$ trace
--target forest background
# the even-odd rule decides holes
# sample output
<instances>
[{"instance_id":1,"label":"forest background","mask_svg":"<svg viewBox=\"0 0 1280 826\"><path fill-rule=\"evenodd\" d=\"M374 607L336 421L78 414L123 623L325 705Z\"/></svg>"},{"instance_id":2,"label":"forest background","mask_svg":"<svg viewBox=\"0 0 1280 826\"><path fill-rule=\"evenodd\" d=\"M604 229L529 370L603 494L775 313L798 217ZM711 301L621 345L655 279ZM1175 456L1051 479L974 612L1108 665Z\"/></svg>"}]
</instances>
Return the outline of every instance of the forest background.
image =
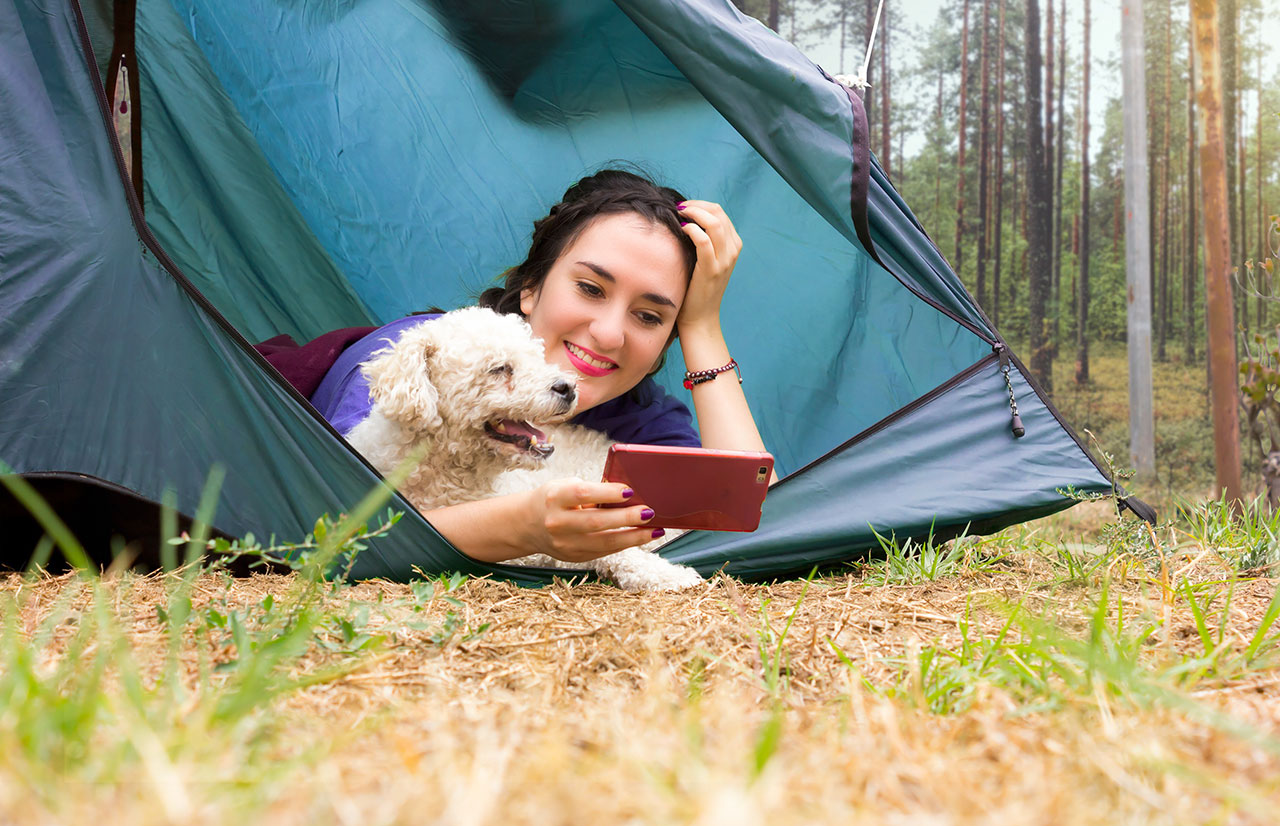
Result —
<instances>
[{"instance_id":1,"label":"forest background","mask_svg":"<svg viewBox=\"0 0 1280 826\"><path fill-rule=\"evenodd\" d=\"M1205 255L1198 162L1189 5L1185 0L1144 0L1145 101L1127 101L1120 86L1120 3L1099 0L885 0L868 66L865 96L873 151L896 187L992 321L1023 356L1073 426L1094 431L1102 448L1118 456L1128 456L1123 109L1141 105L1147 114L1150 292L1155 385L1156 476L1146 482L1165 494L1200 495L1213 486L1213 439L1206 374ZM1237 357L1243 364L1276 346L1279 314L1271 281L1280 234L1274 213L1280 212L1280 81L1280 0L1222 0L1218 4L1231 257L1238 270L1233 280ZM734 0L740 8L769 25L834 75L857 76L864 59L879 0ZM1271 447L1241 419L1245 493L1261 491L1260 465Z\"/></svg>"}]
</instances>

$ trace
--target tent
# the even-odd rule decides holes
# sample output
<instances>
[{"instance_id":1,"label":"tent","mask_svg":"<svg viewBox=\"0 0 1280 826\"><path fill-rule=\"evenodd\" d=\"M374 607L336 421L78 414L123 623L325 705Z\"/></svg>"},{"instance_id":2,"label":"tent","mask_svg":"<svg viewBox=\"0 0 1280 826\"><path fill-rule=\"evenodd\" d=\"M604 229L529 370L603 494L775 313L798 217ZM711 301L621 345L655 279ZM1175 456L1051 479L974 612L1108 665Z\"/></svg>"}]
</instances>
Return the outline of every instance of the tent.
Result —
<instances>
[{"instance_id":1,"label":"tent","mask_svg":"<svg viewBox=\"0 0 1280 826\"><path fill-rule=\"evenodd\" d=\"M663 552L706 573L722 567L743 578L768 578L846 560L875 545L875 535L989 531L1068 507L1058 488L1104 491L1112 484L974 302L867 150L865 118L857 98L779 37L723 0L365 0L320 4L261 0L0 0L0 458L73 512L151 532L154 504L171 490L180 511L193 512L211 466L228 470L214 524L223 533L302 538L319 514L343 512L379 483L379 477L249 345L282 332L304 341L333 328L388 321L429 305L463 306L522 255L533 222L573 180L618 158L633 161L689 194L725 203L746 242L724 310L729 340L764 438L785 478L769 494L760 529L752 534L692 533ZM354 575L408 579L416 568L546 582L548 571L484 566L460 554L402 501L408 516L355 560ZM679 394L679 366L671 364L658 378ZM1013 433L1011 403L1015 403L1026 435Z\"/></svg>"}]
</instances>

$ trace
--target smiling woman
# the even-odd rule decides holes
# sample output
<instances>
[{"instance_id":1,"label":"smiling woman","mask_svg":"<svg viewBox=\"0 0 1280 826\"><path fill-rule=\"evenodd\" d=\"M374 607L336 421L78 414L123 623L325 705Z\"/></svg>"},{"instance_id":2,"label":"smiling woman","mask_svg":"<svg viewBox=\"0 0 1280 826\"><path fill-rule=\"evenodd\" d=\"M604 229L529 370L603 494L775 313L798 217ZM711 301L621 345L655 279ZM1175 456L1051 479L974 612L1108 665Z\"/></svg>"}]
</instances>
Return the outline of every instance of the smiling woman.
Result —
<instances>
[{"instance_id":1,"label":"smiling woman","mask_svg":"<svg viewBox=\"0 0 1280 826\"><path fill-rule=\"evenodd\" d=\"M621 442L757 451L765 450L738 380L721 375L732 362L720 330L720 304L742 243L721 206L691 199L630 172L608 169L578 181L535 227L527 259L504 274L503 285L484 292L479 305L502 313L522 316L545 346L545 361L576 377L577 414L572 421ZM656 538L662 531L642 527L654 514L642 505L603 509L599 505L624 503L633 495L624 485L586 480L556 480L532 491L432 509L423 515L460 550L484 561L501 561L540 552L571 563L589 560ZM372 403L360 364L374 351L424 321L419 315L381 327L342 353L311 401L345 435L366 420ZM678 335L688 372L699 380L689 383L700 427L695 429L688 408L651 379Z\"/></svg>"}]
</instances>

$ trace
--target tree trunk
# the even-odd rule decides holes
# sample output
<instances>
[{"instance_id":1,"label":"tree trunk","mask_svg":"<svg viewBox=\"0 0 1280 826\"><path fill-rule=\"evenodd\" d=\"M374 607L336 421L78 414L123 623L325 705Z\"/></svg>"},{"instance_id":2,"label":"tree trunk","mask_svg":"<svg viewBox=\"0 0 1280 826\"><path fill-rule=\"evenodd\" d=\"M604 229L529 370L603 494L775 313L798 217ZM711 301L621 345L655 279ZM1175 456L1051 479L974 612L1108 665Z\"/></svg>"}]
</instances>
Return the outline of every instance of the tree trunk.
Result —
<instances>
[{"instance_id":1,"label":"tree trunk","mask_svg":"<svg viewBox=\"0 0 1280 826\"><path fill-rule=\"evenodd\" d=\"M1169 166L1171 147L1171 128L1172 112L1171 105L1172 43L1172 0L1166 0L1164 25L1165 41L1165 50L1163 66L1164 85L1161 109L1163 124L1159 168L1159 219L1158 310L1156 322L1156 359L1164 363L1167 359L1166 341L1169 330L1169 239L1170 181Z\"/></svg>"},{"instance_id":2,"label":"tree trunk","mask_svg":"<svg viewBox=\"0 0 1280 826\"><path fill-rule=\"evenodd\" d=\"M1052 273L1051 294L1055 310L1053 314L1053 341L1059 341L1059 323L1062 315L1061 282L1063 200L1063 177L1065 152L1064 131L1066 60L1066 0L1062 0L1058 21L1059 34L1058 69L1058 114L1056 144L1058 148L1055 156L1052 261ZM1050 88L1046 93L1053 94Z\"/></svg>"},{"instance_id":3,"label":"tree trunk","mask_svg":"<svg viewBox=\"0 0 1280 826\"><path fill-rule=\"evenodd\" d=\"M954 267L957 275L962 277L962 258L964 231L965 150L966 144L967 73L968 59L967 47L968 43L969 0L964 0L963 9L963 22L961 52L961 67L958 128L958 157L956 233L955 232L956 251L954 259Z\"/></svg>"},{"instance_id":4,"label":"tree trunk","mask_svg":"<svg viewBox=\"0 0 1280 826\"><path fill-rule=\"evenodd\" d=\"M1201 200L1204 206L1204 239L1206 247L1206 319L1208 330L1212 414L1214 429L1217 494L1238 505L1241 497L1239 430L1233 308L1229 279L1231 259L1223 111L1218 90L1221 70L1214 0L1192 0L1191 8L1195 37L1195 60L1201 76L1195 92L1199 107L1199 153L1201 169Z\"/></svg>"},{"instance_id":5,"label":"tree trunk","mask_svg":"<svg viewBox=\"0 0 1280 826\"><path fill-rule=\"evenodd\" d=\"M880 49L881 130L882 148L881 161L886 176L891 175L891 125L889 51L890 43L889 8L887 3L881 14L881 33L879 37Z\"/></svg>"},{"instance_id":6,"label":"tree trunk","mask_svg":"<svg viewBox=\"0 0 1280 826\"><path fill-rule=\"evenodd\" d=\"M986 271L988 248L987 241L990 229L988 194L988 173L990 105L989 86L990 79L989 62L989 28L988 24L990 0L982 0L981 15L980 77L981 88L980 113L978 132L979 146L978 172L979 198L978 212L980 225L978 235L976 291L979 306L986 307Z\"/></svg>"},{"instance_id":7,"label":"tree trunk","mask_svg":"<svg viewBox=\"0 0 1280 826\"><path fill-rule=\"evenodd\" d=\"M767 23L768 27L776 32L779 31L779 22L780 0L770 0L768 8L768 18Z\"/></svg>"},{"instance_id":8,"label":"tree trunk","mask_svg":"<svg viewBox=\"0 0 1280 826\"><path fill-rule=\"evenodd\" d=\"M846 3L842 2L840 7L839 22L839 58L838 62L840 74L845 74L845 62L848 7Z\"/></svg>"},{"instance_id":9,"label":"tree trunk","mask_svg":"<svg viewBox=\"0 0 1280 826\"><path fill-rule=\"evenodd\" d=\"M1228 246L1229 260L1239 266L1242 251L1237 240L1235 224L1237 217L1237 178L1239 173L1237 163L1237 89L1238 81L1237 40L1235 35L1238 4L1237 0L1218 0L1217 5L1219 36L1219 52L1221 64L1221 97L1227 193L1227 217L1229 229ZM1234 290L1237 304L1236 317L1242 332L1250 327L1248 308L1248 296L1245 290Z\"/></svg>"},{"instance_id":10,"label":"tree trunk","mask_svg":"<svg viewBox=\"0 0 1280 826\"><path fill-rule=\"evenodd\" d=\"M1089 147L1090 132L1089 115L1090 103L1089 99L1091 66L1090 47L1090 31L1091 21L1090 0L1085 0L1083 16L1083 43L1081 109L1080 248L1078 255L1079 267L1076 301L1076 357L1075 380L1078 385L1089 382L1088 317L1090 294L1089 276L1090 252L1090 170Z\"/></svg>"},{"instance_id":11,"label":"tree trunk","mask_svg":"<svg viewBox=\"0 0 1280 826\"><path fill-rule=\"evenodd\" d=\"M1051 183L1044 155L1044 133L1042 121L1042 72L1039 0L1028 0L1026 11L1026 42L1027 134L1028 246L1029 294L1028 298L1031 358L1030 368L1048 391L1052 393L1052 343L1049 339L1045 313L1050 279L1049 239L1051 227Z\"/></svg>"},{"instance_id":12,"label":"tree trunk","mask_svg":"<svg viewBox=\"0 0 1280 826\"><path fill-rule=\"evenodd\" d=\"M941 183L942 177L941 154L940 150L936 156L938 161L935 173L935 194L934 219L937 225L941 225ZM944 74L941 64L939 69L936 117L936 123L943 124L943 84Z\"/></svg>"},{"instance_id":13,"label":"tree trunk","mask_svg":"<svg viewBox=\"0 0 1280 826\"><path fill-rule=\"evenodd\" d=\"M1149 145L1146 132L1148 111L1129 107L1124 110L1124 150L1125 258L1127 297L1127 342L1129 377L1130 462L1139 476L1149 479L1155 475L1151 341L1151 283L1150 212L1151 195L1147 153ZM1144 19L1142 0L1122 0L1122 69L1124 98L1130 100L1146 100L1145 78Z\"/></svg>"},{"instance_id":14,"label":"tree trunk","mask_svg":"<svg viewBox=\"0 0 1280 826\"><path fill-rule=\"evenodd\" d=\"M1196 258L1198 234L1197 226L1196 175L1195 89L1196 81L1194 46L1195 28L1193 20L1189 20L1188 45L1187 145L1186 152L1187 163L1186 200L1186 244L1183 271L1183 325L1184 363L1191 364L1196 360L1196 329L1195 282L1198 271Z\"/></svg>"},{"instance_id":15,"label":"tree trunk","mask_svg":"<svg viewBox=\"0 0 1280 826\"><path fill-rule=\"evenodd\" d=\"M867 61L866 65L867 79L870 89L863 90L863 102L866 113L868 126L868 147L878 155L877 145L875 138L879 106L873 91L879 79L875 74L875 65L873 61ZM866 0L865 9L865 27L862 40L864 44L869 42L873 26L876 7L878 0Z\"/></svg>"},{"instance_id":16,"label":"tree trunk","mask_svg":"<svg viewBox=\"0 0 1280 826\"><path fill-rule=\"evenodd\" d=\"M1053 93L1055 72L1054 51L1054 8L1052 0L1047 0L1045 48L1045 92L1044 99L1045 156L1047 164L1051 169L1054 165L1054 117Z\"/></svg>"},{"instance_id":17,"label":"tree trunk","mask_svg":"<svg viewBox=\"0 0 1280 826\"><path fill-rule=\"evenodd\" d=\"M1024 211L1022 207L1025 202L1025 197L1021 186L1020 175L1021 168L1019 156L1015 154L1012 163L1012 182L1011 191L1012 195L1011 214L1011 238L1015 239L1022 237L1019 220ZM1017 245L1012 243L1007 270L1008 294L1011 304L1015 302L1016 276L1017 272L1014 257Z\"/></svg>"},{"instance_id":18,"label":"tree trunk","mask_svg":"<svg viewBox=\"0 0 1280 826\"><path fill-rule=\"evenodd\" d=\"M1267 226L1264 222L1263 182L1265 177L1262 161L1263 127L1263 100L1262 93L1263 83L1262 50L1257 51L1257 109L1255 151L1255 175L1257 191L1257 223L1258 239L1256 260L1260 262L1268 255L1267 236L1266 238ZM1262 10L1259 6L1259 31L1261 30Z\"/></svg>"},{"instance_id":19,"label":"tree trunk","mask_svg":"<svg viewBox=\"0 0 1280 826\"><path fill-rule=\"evenodd\" d=\"M995 52L998 57L996 120L996 145L994 155L996 184L993 229L994 246L993 255L993 272L991 309L993 321L998 325L1002 260L1004 172L1004 122L1005 62L1004 58L1005 44L1005 0L1000 0L998 38Z\"/></svg>"}]
</instances>

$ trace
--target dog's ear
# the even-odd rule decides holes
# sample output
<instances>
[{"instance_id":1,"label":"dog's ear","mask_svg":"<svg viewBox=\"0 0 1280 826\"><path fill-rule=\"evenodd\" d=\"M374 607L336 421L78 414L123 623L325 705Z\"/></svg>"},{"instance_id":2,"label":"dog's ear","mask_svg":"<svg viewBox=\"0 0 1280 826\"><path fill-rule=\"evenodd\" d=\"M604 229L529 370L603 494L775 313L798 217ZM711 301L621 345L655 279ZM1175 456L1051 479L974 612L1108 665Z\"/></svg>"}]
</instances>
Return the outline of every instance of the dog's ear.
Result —
<instances>
[{"instance_id":1,"label":"dog's ear","mask_svg":"<svg viewBox=\"0 0 1280 826\"><path fill-rule=\"evenodd\" d=\"M419 327L406 331L393 347L381 352L361 368L369 384L370 396L376 409L388 417L406 426L421 430L432 430L440 427L443 423L438 411L439 394L432 377L433 363L440 347L431 333L432 324L425 323Z\"/></svg>"}]
</instances>

